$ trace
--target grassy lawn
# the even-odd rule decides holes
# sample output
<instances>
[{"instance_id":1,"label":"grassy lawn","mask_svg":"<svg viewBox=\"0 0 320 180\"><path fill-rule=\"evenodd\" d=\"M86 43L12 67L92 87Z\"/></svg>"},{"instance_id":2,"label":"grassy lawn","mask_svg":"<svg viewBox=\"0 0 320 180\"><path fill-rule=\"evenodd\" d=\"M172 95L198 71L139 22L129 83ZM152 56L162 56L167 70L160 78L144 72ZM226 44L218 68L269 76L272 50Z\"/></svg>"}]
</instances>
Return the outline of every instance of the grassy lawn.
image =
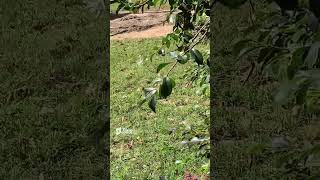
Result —
<instances>
[{"instance_id":1,"label":"grassy lawn","mask_svg":"<svg viewBox=\"0 0 320 180\"><path fill-rule=\"evenodd\" d=\"M163 5L159 8L158 6L156 7L150 7L150 9L147 9L147 5L144 9L145 11L152 10L169 10L170 8L170 7L169 3L167 3ZM110 5L110 11L111 13L115 13L118 7L119 3L114 3Z\"/></svg>"},{"instance_id":2,"label":"grassy lawn","mask_svg":"<svg viewBox=\"0 0 320 180\"><path fill-rule=\"evenodd\" d=\"M85 10L84 6L73 1L62 0L57 3L52 3L45 1L6 1L1 3L3 16L1 16L2 30L0 54L0 80L1 84L0 93L0 178L8 179L103 179L104 158L103 152L96 149L91 137L95 130L102 122L102 107L104 103L104 95L103 84L105 76L105 51L103 19L95 19Z\"/></svg>"},{"instance_id":3,"label":"grassy lawn","mask_svg":"<svg viewBox=\"0 0 320 180\"><path fill-rule=\"evenodd\" d=\"M146 104L139 109L128 112L140 99L142 94L142 87L148 87L148 83L157 77L156 70L158 64L169 59L154 58L152 62L147 58L154 52L153 47L161 45L161 40L157 39L149 39L147 40L137 40L111 41L111 131L111 170L112 178L117 179L157 179L161 176L165 176L169 179L183 179L183 175L185 171L189 171L200 176L208 173L208 167L204 166L208 164L208 159L201 156L201 152L198 146L185 147L180 144L181 141L190 139L196 135L200 136L208 136L209 112L209 98L196 95L196 88L185 88L187 82L182 76L186 68L192 64L187 64L179 67L173 75L176 80L177 87L168 99L159 101L156 114L149 109ZM131 130L131 133L117 133L116 128L123 128ZM203 45L201 49L208 49L208 46Z\"/></svg>"}]
</instances>

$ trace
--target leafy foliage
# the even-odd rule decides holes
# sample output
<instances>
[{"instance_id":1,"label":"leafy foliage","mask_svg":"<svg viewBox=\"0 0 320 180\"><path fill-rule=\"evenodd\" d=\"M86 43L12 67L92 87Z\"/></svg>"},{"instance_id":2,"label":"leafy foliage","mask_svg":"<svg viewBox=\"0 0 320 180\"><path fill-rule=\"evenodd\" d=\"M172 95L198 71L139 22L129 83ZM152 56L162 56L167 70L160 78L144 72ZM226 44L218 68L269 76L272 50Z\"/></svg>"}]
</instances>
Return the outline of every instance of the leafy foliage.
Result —
<instances>
[{"instance_id":1,"label":"leafy foliage","mask_svg":"<svg viewBox=\"0 0 320 180\"><path fill-rule=\"evenodd\" d=\"M319 65L320 33L318 27L319 7L316 0L302 1L281 1L275 0L279 7L275 10L266 12L262 11L257 13L257 19L251 18L252 26L245 29L246 32L258 32L258 38L240 39L234 46L233 52L239 60L246 56L254 56L254 63L259 73L269 79L277 81L280 81L280 86L274 98L275 101L281 104L293 103L299 106L306 107L310 110L317 110L320 98L320 89L319 84L320 76ZM253 1L249 0L219 0L211 2L207 0L169 0L170 10L170 14L167 19L170 22L174 23L173 33L162 39L162 46L152 55L150 59L157 55L162 57L167 56L173 58L171 62L160 63L157 69L156 74L161 72L169 65L173 65L162 78L154 80L154 83L159 85L158 88L150 88L145 95L144 99L140 104L149 101L149 107L156 112L156 98L168 98L173 92L174 84L170 74L177 65L182 65L189 62L194 63L194 68L191 72L192 76L191 80L199 82L200 87L207 90L210 77L210 60L205 58L205 53L195 49L196 45L207 40L210 34L209 27L210 22L209 17L211 7L218 2L232 9L240 6L248 2L251 6L253 13L255 11L252 7ZM311 167L307 167L305 160L313 156L318 152L318 146L313 146L303 149L292 146L282 140L273 141L273 145L286 144L285 151L269 151L269 153L280 154L280 166L286 177L297 179L314 178L318 178L318 173L310 173ZM118 0L119 4L118 11L122 9L135 11L146 6L160 6L166 4L167 0L148 0L134 3L123 0ZM267 152L265 146L259 144L253 146L248 150L249 154L255 155ZM271 0L266 0L266 2L274 2Z\"/></svg>"},{"instance_id":2,"label":"leafy foliage","mask_svg":"<svg viewBox=\"0 0 320 180\"><path fill-rule=\"evenodd\" d=\"M280 81L280 85L274 97L275 102L283 105L292 103L294 105L293 112L299 107L305 107L311 111L319 111L319 102L320 98L319 93L319 72L319 40L318 15L314 7L307 6L299 1L292 1L294 4L285 4L279 1L276 1L282 11L259 12L260 22L249 28L258 28L259 31L256 38L241 39L234 44L233 52L240 59L245 56L254 57L254 62L258 67L258 72L268 78L276 81ZM273 139L271 148L257 148L265 146L252 146L250 153L251 155L271 153L279 157L277 169L278 168L285 178L302 179L319 179L319 167L318 160L319 144L307 141L303 145L300 141L294 142L290 142L283 138Z\"/></svg>"},{"instance_id":3,"label":"leafy foliage","mask_svg":"<svg viewBox=\"0 0 320 180\"><path fill-rule=\"evenodd\" d=\"M317 28L318 22L313 13L305 9L302 9L286 16L279 14L268 14L269 21L260 28L260 33L257 40L251 39L240 40L235 44L234 49L235 54L237 54L239 58L245 55L249 55L250 52L255 51L259 54L255 61L261 71L268 77L277 80L282 80L283 82L275 98L276 101L283 104L287 102L291 95L295 95L295 103L299 105L308 105L309 109L315 107L318 102L314 96L310 96L308 95L314 91L319 91L318 87L319 81L317 77L319 62L319 32Z\"/></svg>"},{"instance_id":4,"label":"leafy foliage","mask_svg":"<svg viewBox=\"0 0 320 180\"><path fill-rule=\"evenodd\" d=\"M131 2L123 0L118 0L119 5L117 12L121 10L127 10L135 12L145 7L143 6L161 6L167 3L170 5L170 13L166 20L174 24L173 32L162 39L162 47L155 49L155 53L150 56L151 61L156 56L164 57L168 56L173 60L170 62L165 62L158 65L156 73L161 73L166 66L171 65L171 68L163 76L161 82L157 79L152 82L160 87L152 95L152 97L146 97L139 104L141 105L145 102L149 101L149 106L155 113L156 105L156 99L159 98L166 99L172 94L175 83L170 74L178 64L182 65L191 62L195 63L198 67L199 72L205 68L208 80L209 78L208 60L204 59L204 54L195 48L196 45L207 40L208 39L209 33L209 26L210 4L210 0L203 0L199 1L193 0L184 1L172 0L151 0ZM208 86L209 81L206 81L206 87ZM196 77L192 77L192 79L197 79ZM201 85L205 85L204 81ZM201 88L206 89L208 88Z\"/></svg>"}]
</instances>

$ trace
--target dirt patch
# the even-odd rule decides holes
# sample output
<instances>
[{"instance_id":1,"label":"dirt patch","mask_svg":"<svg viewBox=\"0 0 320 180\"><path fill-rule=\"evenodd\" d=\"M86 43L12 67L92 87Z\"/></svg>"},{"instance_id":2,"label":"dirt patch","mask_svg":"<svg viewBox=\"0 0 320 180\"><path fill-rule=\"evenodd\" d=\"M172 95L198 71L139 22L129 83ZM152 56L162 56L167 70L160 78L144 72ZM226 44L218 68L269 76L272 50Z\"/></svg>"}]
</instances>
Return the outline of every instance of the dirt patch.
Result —
<instances>
[{"instance_id":1,"label":"dirt patch","mask_svg":"<svg viewBox=\"0 0 320 180\"><path fill-rule=\"evenodd\" d=\"M118 34L112 37L112 39L116 40L131 39L135 39L150 38L161 37L166 35L171 32L173 27L170 25L166 25L164 26L156 26L149 29L144 30L140 31L133 31L128 33Z\"/></svg>"},{"instance_id":2,"label":"dirt patch","mask_svg":"<svg viewBox=\"0 0 320 180\"><path fill-rule=\"evenodd\" d=\"M131 38L146 38L159 37L164 36L171 32L172 32L173 25L165 23L167 17L168 11L149 11L142 14L132 14L124 13L117 15L111 15L110 30L110 34L112 39L118 40Z\"/></svg>"}]
</instances>

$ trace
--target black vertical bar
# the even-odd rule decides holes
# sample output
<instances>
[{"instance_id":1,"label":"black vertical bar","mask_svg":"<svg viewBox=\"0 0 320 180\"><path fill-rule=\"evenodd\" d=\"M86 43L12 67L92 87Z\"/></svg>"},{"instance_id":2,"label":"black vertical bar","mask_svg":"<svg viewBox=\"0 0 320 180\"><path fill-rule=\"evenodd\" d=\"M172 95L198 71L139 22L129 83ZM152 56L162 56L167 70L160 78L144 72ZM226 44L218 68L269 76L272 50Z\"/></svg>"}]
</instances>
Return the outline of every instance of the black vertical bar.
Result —
<instances>
[{"instance_id":1,"label":"black vertical bar","mask_svg":"<svg viewBox=\"0 0 320 180\"><path fill-rule=\"evenodd\" d=\"M106 140L105 149L106 153L105 156L105 179L109 180L110 178L110 0L105 0L106 12L106 38L107 49L106 50L106 62L107 60L106 67L106 96L105 101L106 106L105 119Z\"/></svg>"},{"instance_id":2,"label":"black vertical bar","mask_svg":"<svg viewBox=\"0 0 320 180\"><path fill-rule=\"evenodd\" d=\"M215 73L212 67L213 62L214 58L216 41L214 34L214 28L213 23L215 20L213 16L214 12L214 5L218 1L214 0L211 5L210 16L210 127L209 131L210 135L210 179L215 179L217 171L215 167L216 167L217 162L215 154L216 147L214 126L215 121L214 110L214 100L217 92L215 90L213 76L214 78Z\"/></svg>"}]
</instances>

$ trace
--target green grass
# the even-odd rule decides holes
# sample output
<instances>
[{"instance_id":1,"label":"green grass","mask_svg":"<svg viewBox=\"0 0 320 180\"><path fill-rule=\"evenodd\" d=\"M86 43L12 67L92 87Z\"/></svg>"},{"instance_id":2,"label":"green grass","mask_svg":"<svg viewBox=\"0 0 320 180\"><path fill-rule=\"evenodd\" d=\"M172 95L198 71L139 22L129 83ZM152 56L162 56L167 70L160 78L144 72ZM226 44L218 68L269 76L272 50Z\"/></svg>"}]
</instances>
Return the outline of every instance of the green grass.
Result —
<instances>
[{"instance_id":1,"label":"green grass","mask_svg":"<svg viewBox=\"0 0 320 180\"><path fill-rule=\"evenodd\" d=\"M102 111L101 107L104 103L104 92L102 88L105 76L105 46L103 18L96 20L79 4L74 1L60 1L56 3L35 0L26 2L18 1L5 1L3 6L1 46L0 80L1 84L0 93L0 163L0 177L4 179L37 179L42 176L46 179L102 179L104 172L104 159L103 152L96 149L90 138L95 130L102 123Z\"/></svg>"},{"instance_id":2,"label":"green grass","mask_svg":"<svg viewBox=\"0 0 320 180\"><path fill-rule=\"evenodd\" d=\"M110 5L110 11L111 13L115 13L117 9L119 4L118 3L114 3Z\"/></svg>"},{"instance_id":3,"label":"green grass","mask_svg":"<svg viewBox=\"0 0 320 180\"><path fill-rule=\"evenodd\" d=\"M150 39L146 40L137 40L111 41L111 130L111 170L112 178L117 179L157 179L161 176L165 176L169 179L182 179L185 171L189 171L199 175L203 175L209 172L202 166L208 163L208 160L197 153L199 153L198 146L184 147L180 146L181 141L194 137L195 134L186 129L186 125L191 125L192 129L200 136L209 136L207 131L209 120L209 104L208 97L203 97L195 95L197 88L185 88L187 81L182 78L184 71L191 64L187 64L176 69L172 76L176 79L177 86L169 98L158 102L156 115L149 109L146 104L130 113L127 112L140 100L142 93L142 87L149 87L148 82L157 77L156 70L157 64L164 61L168 61L168 58L163 59L156 57L152 62L147 58L154 52L153 47L161 45L161 40L155 39ZM125 128L133 130L133 134L116 134L116 128ZM202 47L202 49L208 49L207 45ZM182 162L178 164L174 163L178 160ZM171 129L177 129L171 133ZM181 135L185 131L187 135ZM127 146L132 143L132 147Z\"/></svg>"},{"instance_id":4,"label":"green grass","mask_svg":"<svg viewBox=\"0 0 320 180\"><path fill-rule=\"evenodd\" d=\"M159 6L153 7L155 6L150 7L149 11L150 10L166 10L170 9L170 7L169 3L167 3L165 4L160 7ZM114 3L110 5L110 11L111 13L115 13L118 7L119 3ZM148 10L147 7L144 7L145 12L146 11Z\"/></svg>"}]
</instances>

